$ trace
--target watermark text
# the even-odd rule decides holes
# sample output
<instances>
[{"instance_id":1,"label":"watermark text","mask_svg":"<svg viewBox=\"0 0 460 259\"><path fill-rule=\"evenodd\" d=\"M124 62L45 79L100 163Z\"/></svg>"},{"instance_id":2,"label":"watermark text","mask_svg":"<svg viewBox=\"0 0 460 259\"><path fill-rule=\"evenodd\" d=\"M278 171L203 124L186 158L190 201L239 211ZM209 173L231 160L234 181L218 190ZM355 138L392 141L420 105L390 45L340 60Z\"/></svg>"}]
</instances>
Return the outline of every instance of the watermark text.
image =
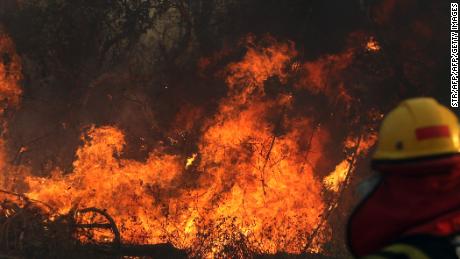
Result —
<instances>
[{"instance_id":1,"label":"watermark text","mask_svg":"<svg viewBox=\"0 0 460 259\"><path fill-rule=\"evenodd\" d=\"M451 3L451 18L450 27L451 31L450 35L451 39L451 63L450 61L451 75L450 81L451 89L451 107L459 107L458 82L458 25L458 3Z\"/></svg>"}]
</instances>

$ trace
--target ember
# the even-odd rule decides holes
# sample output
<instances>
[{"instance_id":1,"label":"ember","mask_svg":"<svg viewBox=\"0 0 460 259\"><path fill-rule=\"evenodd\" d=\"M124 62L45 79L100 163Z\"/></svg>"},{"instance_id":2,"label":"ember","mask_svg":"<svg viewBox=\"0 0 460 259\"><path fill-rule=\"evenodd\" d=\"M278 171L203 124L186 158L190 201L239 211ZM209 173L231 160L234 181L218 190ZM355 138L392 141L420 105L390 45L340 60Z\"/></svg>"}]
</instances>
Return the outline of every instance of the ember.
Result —
<instances>
[{"instance_id":1,"label":"ember","mask_svg":"<svg viewBox=\"0 0 460 259\"><path fill-rule=\"evenodd\" d=\"M366 43L366 47L368 51L373 52L379 51L381 47L380 46L378 42L376 41L374 37L370 37L369 41Z\"/></svg>"},{"instance_id":2,"label":"ember","mask_svg":"<svg viewBox=\"0 0 460 259\"><path fill-rule=\"evenodd\" d=\"M187 158L185 167L186 169L190 167L193 163L195 160L197 156L197 155L195 152L191 157Z\"/></svg>"}]
</instances>

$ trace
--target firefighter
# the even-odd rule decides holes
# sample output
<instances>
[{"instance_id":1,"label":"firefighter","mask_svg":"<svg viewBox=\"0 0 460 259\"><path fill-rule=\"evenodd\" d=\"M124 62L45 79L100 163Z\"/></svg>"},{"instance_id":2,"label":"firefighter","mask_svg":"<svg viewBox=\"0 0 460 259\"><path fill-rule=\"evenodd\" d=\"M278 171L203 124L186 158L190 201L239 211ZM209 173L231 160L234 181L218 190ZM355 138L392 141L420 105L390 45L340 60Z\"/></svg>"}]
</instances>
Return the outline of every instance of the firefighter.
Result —
<instances>
[{"instance_id":1,"label":"firefighter","mask_svg":"<svg viewBox=\"0 0 460 259\"><path fill-rule=\"evenodd\" d=\"M381 176L379 181L360 203L350 217L348 224L348 246L353 255L358 258L373 259L403 258L418 259L458 258L456 245L460 243L455 234L460 234L460 149L458 120L454 113L431 98L413 98L402 102L384 118L379 134L379 140L370 166Z\"/></svg>"}]
</instances>

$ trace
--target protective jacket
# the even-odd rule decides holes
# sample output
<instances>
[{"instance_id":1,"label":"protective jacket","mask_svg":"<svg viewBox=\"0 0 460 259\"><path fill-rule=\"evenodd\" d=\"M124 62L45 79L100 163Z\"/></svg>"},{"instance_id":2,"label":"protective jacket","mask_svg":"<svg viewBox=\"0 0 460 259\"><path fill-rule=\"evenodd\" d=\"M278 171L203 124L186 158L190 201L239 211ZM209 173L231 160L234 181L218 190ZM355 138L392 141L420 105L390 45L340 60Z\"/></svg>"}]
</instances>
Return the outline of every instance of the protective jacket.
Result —
<instances>
[{"instance_id":1,"label":"protective jacket","mask_svg":"<svg viewBox=\"0 0 460 259\"><path fill-rule=\"evenodd\" d=\"M455 253L456 247L453 240L456 234L460 232L460 154L455 154L446 156L426 158L400 163L377 163L373 165L376 170L381 172L383 176L379 184L360 204L355 210L350 218L348 226L348 239L350 251L358 257L376 258L458 258Z\"/></svg>"}]
</instances>

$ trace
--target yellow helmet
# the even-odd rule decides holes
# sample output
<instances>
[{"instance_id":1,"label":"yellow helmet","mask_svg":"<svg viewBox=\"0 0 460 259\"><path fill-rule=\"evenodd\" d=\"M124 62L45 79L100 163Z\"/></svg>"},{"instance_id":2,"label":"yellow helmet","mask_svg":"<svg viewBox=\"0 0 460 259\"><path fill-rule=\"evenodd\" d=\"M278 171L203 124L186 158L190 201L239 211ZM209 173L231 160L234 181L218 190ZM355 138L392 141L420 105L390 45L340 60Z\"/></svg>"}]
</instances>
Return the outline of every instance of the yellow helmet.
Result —
<instances>
[{"instance_id":1,"label":"yellow helmet","mask_svg":"<svg viewBox=\"0 0 460 259\"><path fill-rule=\"evenodd\" d=\"M378 142L376 152L374 153L373 160L406 160L447 154L460 153L459 134L459 129L458 120L455 114L432 98L412 98L402 102L384 118L380 129Z\"/></svg>"}]
</instances>

